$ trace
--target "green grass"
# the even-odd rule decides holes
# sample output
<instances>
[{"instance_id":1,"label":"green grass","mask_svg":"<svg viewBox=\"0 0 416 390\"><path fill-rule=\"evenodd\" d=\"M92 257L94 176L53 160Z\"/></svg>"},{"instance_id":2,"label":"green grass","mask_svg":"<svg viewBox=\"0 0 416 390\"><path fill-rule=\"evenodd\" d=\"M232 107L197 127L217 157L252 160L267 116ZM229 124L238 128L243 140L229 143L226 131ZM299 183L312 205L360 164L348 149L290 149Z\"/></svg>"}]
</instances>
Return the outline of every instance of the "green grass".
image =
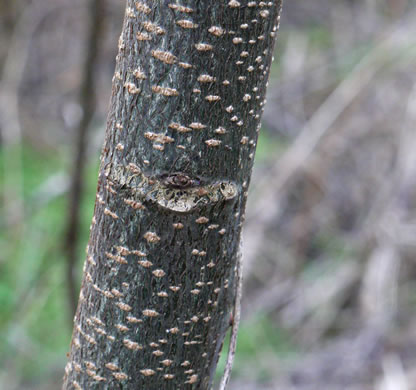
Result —
<instances>
[{"instance_id":1,"label":"green grass","mask_svg":"<svg viewBox=\"0 0 416 390\"><path fill-rule=\"evenodd\" d=\"M38 189L49 178L56 174L65 172L65 162L59 153L47 153L25 146L22 151L22 172L9 173L16 176L23 175L23 199L25 207L24 226L12 226L0 231L0 367L12 367L22 380L30 382L42 380L49 373L51 368L57 365L63 369L72 329L68 314L64 266L64 258L62 252L62 240L67 212L65 196L59 196L44 204L38 202ZM82 221L81 240L79 248L79 274L81 274L85 246L88 239L88 230L93 210L97 177L97 163L88 166L86 174L86 191L82 207ZM0 180L3 181L3 167L0 165ZM0 154L0 164L5 160Z\"/></svg>"},{"instance_id":2,"label":"green grass","mask_svg":"<svg viewBox=\"0 0 416 390\"><path fill-rule=\"evenodd\" d=\"M287 331L276 326L274 321L266 315L259 314L248 322L242 322L239 329L236 355L233 367L233 377L240 377L249 379L258 382L264 382L275 377L275 362L289 362L296 358L297 354L296 344L291 338ZM217 380L219 381L224 371L229 345L229 337L227 337L222 352L217 369ZM255 369L252 368L255 363Z\"/></svg>"},{"instance_id":3,"label":"green grass","mask_svg":"<svg viewBox=\"0 0 416 390\"><path fill-rule=\"evenodd\" d=\"M7 367L13 370L23 383L40 383L51 376L53 370L63 370L72 330L68 315L65 276L65 260L62 253L62 240L67 211L66 196L59 196L45 204L39 203L35 195L42 184L52 176L66 171L66 163L58 153L47 153L25 146L22 154L23 195L26 212L24 226L0 230L0 367ZM272 369L261 359L267 356L277 356L282 359L292 356L295 348L286 333L281 329L275 328L271 319L262 316L253 321L242 325L239 333L237 354L233 376L245 376L249 372L255 372L256 380L266 380L273 374ZM89 227L93 211L97 179L98 155L95 163L91 164L87 167L85 196L81 207L82 217L81 240L79 248L79 277L81 275L84 251L89 235ZM282 152L285 146L283 142L263 131L259 139L257 158L263 160ZM218 376L223 371L228 344L227 340L218 368ZM259 370L246 370L252 364L253 360L259 363ZM0 163L4 160L0 153ZM0 376L4 374L0 368Z\"/></svg>"},{"instance_id":4,"label":"green grass","mask_svg":"<svg viewBox=\"0 0 416 390\"><path fill-rule=\"evenodd\" d=\"M288 142L282 137L278 137L270 133L264 125L260 132L257 144L256 153L256 162L261 162L272 159L274 160L280 156L288 146Z\"/></svg>"}]
</instances>

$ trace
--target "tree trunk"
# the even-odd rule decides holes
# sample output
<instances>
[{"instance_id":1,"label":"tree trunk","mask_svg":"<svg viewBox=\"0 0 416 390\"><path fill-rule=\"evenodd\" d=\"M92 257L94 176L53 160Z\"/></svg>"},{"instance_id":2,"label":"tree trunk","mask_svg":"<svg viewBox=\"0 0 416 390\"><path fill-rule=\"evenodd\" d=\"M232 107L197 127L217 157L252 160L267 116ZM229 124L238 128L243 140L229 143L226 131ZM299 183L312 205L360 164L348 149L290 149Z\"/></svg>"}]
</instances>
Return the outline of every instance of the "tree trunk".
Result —
<instances>
[{"instance_id":1,"label":"tree trunk","mask_svg":"<svg viewBox=\"0 0 416 390\"><path fill-rule=\"evenodd\" d=\"M278 23L281 2L235 1L220 2L189 0L182 6L173 1L128 0L124 25L120 40L105 142L101 158L96 202L87 257L63 389L207 389L211 387L224 337L232 321L236 295L237 255L247 193Z\"/></svg>"}]
</instances>

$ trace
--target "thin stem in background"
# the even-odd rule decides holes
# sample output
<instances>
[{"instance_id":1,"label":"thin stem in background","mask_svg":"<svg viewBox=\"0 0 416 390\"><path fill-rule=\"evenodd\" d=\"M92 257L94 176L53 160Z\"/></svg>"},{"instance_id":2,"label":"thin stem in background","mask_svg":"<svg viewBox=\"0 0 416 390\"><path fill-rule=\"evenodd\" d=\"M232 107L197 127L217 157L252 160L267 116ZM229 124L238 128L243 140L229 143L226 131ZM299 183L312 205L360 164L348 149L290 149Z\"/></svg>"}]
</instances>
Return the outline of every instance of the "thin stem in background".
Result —
<instances>
[{"instance_id":1,"label":"thin stem in background","mask_svg":"<svg viewBox=\"0 0 416 390\"><path fill-rule=\"evenodd\" d=\"M88 10L88 15L89 25L87 37L86 55L80 93L80 104L83 109L83 116L75 133L74 149L74 158L72 168L69 196L68 217L67 222L65 242L67 283L68 283L68 297L71 326L77 303L78 288L75 271L77 260L77 252L79 240L80 210L84 186L84 174L88 137L87 139L88 130L94 114L96 105L95 86L95 71L98 60L99 42L103 25L104 14L103 10L104 6L104 0L90 0Z\"/></svg>"}]
</instances>

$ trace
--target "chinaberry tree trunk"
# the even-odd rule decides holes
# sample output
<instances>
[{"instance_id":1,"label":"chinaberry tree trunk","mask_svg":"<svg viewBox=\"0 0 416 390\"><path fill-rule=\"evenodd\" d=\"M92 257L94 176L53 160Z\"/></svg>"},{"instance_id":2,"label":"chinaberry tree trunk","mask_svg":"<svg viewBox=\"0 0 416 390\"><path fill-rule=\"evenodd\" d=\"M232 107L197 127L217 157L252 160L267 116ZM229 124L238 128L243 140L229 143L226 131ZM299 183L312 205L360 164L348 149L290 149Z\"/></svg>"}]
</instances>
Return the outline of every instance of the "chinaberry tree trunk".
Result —
<instances>
[{"instance_id":1,"label":"chinaberry tree trunk","mask_svg":"<svg viewBox=\"0 0 416 390\"><path fill-rule=\"evenodd\" d=\"M128 0L124 24L120 40L105 142L101 157L96 203L81 290L63 389L210 389L226 332L233 320L237 280L237 256L248 187L281 7L281 0L267 2L242 0L221 1L201 0L174 1Z\"/></svg>"}]
</instances>

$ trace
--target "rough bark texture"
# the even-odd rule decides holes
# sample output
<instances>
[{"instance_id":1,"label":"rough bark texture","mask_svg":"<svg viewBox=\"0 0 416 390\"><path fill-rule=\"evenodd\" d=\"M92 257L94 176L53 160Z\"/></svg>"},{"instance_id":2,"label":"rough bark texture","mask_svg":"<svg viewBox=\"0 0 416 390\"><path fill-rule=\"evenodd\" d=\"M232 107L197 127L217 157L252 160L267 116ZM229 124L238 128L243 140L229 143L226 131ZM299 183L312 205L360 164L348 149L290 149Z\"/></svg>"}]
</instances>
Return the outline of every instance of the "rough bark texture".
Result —
<instances>
[{"instance_id":1,"label":"rough bark texture","mask_svg":"<svg viewBox=\"0 0 416 390\"><path fill-rule=\"evenodd\" d=\"M101 159L97 197L82 287L76 316L70 356L64 381L64 389L207 389L211 387L219 355L234 309L237 255L246 197L278 22L281 2L188 0L178 3L173 1L129 0L120 42L105 143Z\"/></svg>"}]
</instances>

